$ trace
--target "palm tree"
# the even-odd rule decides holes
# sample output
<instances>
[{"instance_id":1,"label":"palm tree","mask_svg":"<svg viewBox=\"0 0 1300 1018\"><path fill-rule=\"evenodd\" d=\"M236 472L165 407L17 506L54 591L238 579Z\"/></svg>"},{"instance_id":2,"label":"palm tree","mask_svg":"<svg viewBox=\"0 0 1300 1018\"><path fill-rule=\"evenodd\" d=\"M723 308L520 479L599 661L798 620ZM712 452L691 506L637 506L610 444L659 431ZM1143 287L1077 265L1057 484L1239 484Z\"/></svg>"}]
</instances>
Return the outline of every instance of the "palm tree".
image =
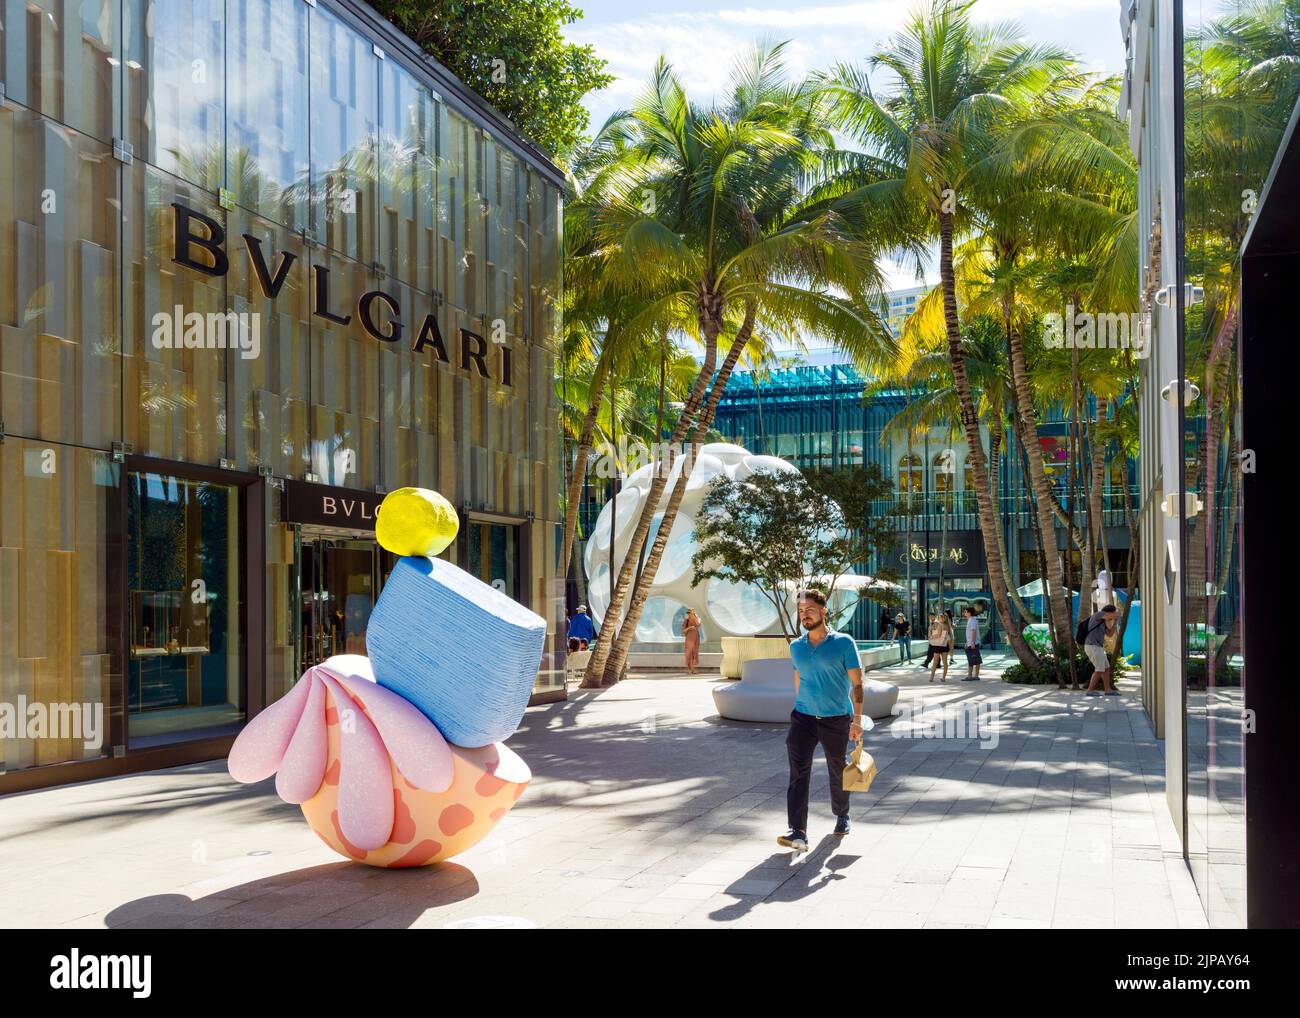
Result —
<instances>
[{"instance_id":1,"label":"palm tree","mask_svg":"<svg viewBox=\"0 0 1300 1018\"><path fill-rule=\"evenodd\" d=\"M1041 104L1072 67L1070 57L1060 49L1022 44L1018 27L1010 23L977 28L968 17L972 2L930 0L929 6L915 9L902 30L869 60L867 69L841 65L827 78L839 124L857 138L876 162L871 171L888 179L864 183L864 198L903 225L923 221L927 232L939 240L940 297L951 369L976 487L980 526L986 549L995 549L999 523L989 486L988 460L980 437L979 418L965 360L960 324L953 252L955 235L972 227L976 210L968 191L970 171L991 153L1007 126ZM986 554L993 598L1013 649L1024 664L1037 660L1015 623L1000 560ZM893 89L882 98L873 90L867 73L880 68L893 74Z\"/></svg>"},{"instance_id":2,"label":"palm tree","mask_svg":"<svg viewBox=\"0 0 1300 1018\"><path fill-rule=\"evenodd\" d=\"M613 378L640 377L644 365L636 362L651 345L666 360L669 333L685 324L689 327L689 308L671 288L655 287L656 277L626 277L605 272L607 254L599 228L611 205L624 199L622 161L628 157L627 117L616 115L608 119L591 143L577 150L568 167L570 197L566 203L564 231L566 278L564 317L563 380L575 373L585 382L585 415L571 436L576 442L574 459L566 487L565 520L557 572L567 571L575 544L579 503L607 385Z\"/></svg>"},{"instance_id":3,"label":"palm tree","mask_svg":"<svg viewBox=\"0 0 1300 1018\"><path fill-rule=\"evenodd\" d=\"M924 432L934 427L948 428L955 439L960 432L960 402L954 384L946 347L914 337L923 329L924 317L913 316L904 326L904 340L917 350L903 373L882 377L867 389L867 395L901 382L920 392L882 428L882 441ZM964 348L967 370L975 391L979 394L978 407L982 423L989 433L989 470L990 498L998 505L999 480L998 475L1009 407L1014 401L1008 364L999 323L986 313L969 319L965 328ZM1012 576L1002 525L998 521L996 549L986 549L989 558L996 553L1004 577ZM1005 593L1022 619L1031 620L1036 617L1009 582Z\"/></svg>"},{"instance_id":4,"label":"palm tree","mask_svg":"<svg viewBox=\"0 0 1300 1018\"><path fill-rule=\"evenodd\" d=\"M663 510L663 518L635 589L631 582L670 476L667 470L657 471L624 561L583 683L588 686L615 680L621 672L639 616L671 530L699 443L704 439L734 364L755 337L790 336L804 329L832 339L865 362L886 359L893 351L892 337L871 306L882 291L870 225L832 194L817 194L814 187L828 179L835 152L820 91L809 83L788 82L778 46L757 48L737 62L726 101L710 109L695 105L669 66L661 60L646 91L625 117L634 141L621 165L625 200L610 204L601 232L608 276L659 280L695 308L695 331L705 351L699 373L672 434L672 447L690 441L688 457ZM719 370L718 341L730 341Z\"/></svg>"},{"instance_id":5,"label":"palm tree","mask_svg":"<svg viewBox=\"0 0 1300 1018\"><path fill-rule=\"evenodd\" d=\"M1026 452L1038 529L1045 539L1060 518L1085 555L1081 590L1086 589L1094 561L1092 524L1080 542L1071 516L1056 501L1036 437L1040 397L1025 344L1029 320L1010 311L1027 287L1038 291L1030 305L1035 311L1125 313L1137 309L1138 224L1135 169L1122 125L1113 115L1115 82L1065 78L1055 85L1050 100L1010 130L969 176L981 208L982 233L1005 281L1007 335L1020 436ZM1074 649L1067 582L1052 539L1046 561L1052 635L1058 664ZM1053 392L1047 402L1071 407L1072 431L1077 440L1082 400L1078 350L1068 353L1070 386ZM1110 358L1095 350L1088 360L1096 391L1119 377ZM1100 522L1100 501L1089 502L1087 516ZM1095 455L1091 471L1100 473L1104 463Z\"/></svg>"}]
</instances>

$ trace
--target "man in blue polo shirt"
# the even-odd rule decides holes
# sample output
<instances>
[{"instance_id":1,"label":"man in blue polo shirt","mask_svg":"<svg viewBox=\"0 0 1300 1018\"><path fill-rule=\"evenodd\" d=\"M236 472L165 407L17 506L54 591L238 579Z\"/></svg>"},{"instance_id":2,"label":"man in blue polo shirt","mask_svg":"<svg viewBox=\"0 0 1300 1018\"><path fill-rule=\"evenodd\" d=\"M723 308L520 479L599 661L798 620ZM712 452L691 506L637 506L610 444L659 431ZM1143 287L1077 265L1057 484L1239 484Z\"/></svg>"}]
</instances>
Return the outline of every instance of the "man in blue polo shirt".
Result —
<instances>
[{"instance_id":1,"label":"man in blue polo shirt","mask_svg":"<svg viewBox=\"0 0 1300 1018\"><path fill-rule=\"evenodd\" d=\"M566 636L568 638L575 638L581 641L585 641L589 644L595 640L595 629L592 619L587 613L587 605L578 605L576 613L570 621Z\"/></svg>"},{"instance_id":2,"label":"man in blue polo shirt","mask_svg":"<svg viewBox=\"0 0 1300 1018\"><path fill-rule=\"evenodd\" d=\"M848 742L862 738L863 676L856 643L849 635L830 630L826 624L826 597L820 590L807 590L799 592L799 620L806 633L791 643L796 698L786 742L789 762L789 782L786 801L790 831L777 839L778 844L800 851L807 851L807 823L811 770L816 746L820 743L826 760L833 812L837 818L834 832L839 838L849 834L849 793L843 790L842 781Z\"/></svg>"}]
</instances>

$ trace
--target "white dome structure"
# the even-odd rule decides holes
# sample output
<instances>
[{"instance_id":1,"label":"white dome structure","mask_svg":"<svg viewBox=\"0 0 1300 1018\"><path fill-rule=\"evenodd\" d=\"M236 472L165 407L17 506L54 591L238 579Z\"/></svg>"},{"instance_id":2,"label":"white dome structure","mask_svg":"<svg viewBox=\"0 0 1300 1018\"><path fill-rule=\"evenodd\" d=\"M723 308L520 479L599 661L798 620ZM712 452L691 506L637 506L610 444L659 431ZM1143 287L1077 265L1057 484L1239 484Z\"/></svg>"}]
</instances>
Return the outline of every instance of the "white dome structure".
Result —
<instances>
[{"instance_id":1,"label":"white dome structure","mask_svg":"<svg viewBox=\"0 0 1300 1018\"><path fill-rule=\"evenodd\" d=\"M796 466L778 457L752 454L743 447L727 443L712 443L701 446L666 547L637 626L637 644L676 644L682 640L682 622L689 607L694 607L702 620L702 642L716 645L723 636L780 635L782 631L776 605L757 587L715 578L692 588L692 559L696 549L695 518L709 487L721 476L740 481L757 473L800 472ZM604 506L586 545L584 560L590 606L597 624L602 622L610 600L612 530L614 576L621 567L653 482L653 464L644 466L625 479L617 497L617 513L612 500ZM666 504L685 461L681 458L674 464L660 500L660 509ZM663 512L655 515L646 544L646 555L657 534Z\"/></svg>"}]
</instances>

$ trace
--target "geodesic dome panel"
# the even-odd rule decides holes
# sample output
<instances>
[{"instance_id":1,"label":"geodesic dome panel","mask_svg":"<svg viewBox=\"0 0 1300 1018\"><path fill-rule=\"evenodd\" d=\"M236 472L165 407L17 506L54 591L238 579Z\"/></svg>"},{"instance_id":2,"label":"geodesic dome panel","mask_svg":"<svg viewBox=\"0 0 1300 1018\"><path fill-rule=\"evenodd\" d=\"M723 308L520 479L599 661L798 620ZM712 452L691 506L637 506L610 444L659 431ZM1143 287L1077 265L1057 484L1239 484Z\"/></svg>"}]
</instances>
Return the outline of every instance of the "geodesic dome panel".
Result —
<instances>
[{"instance_id":1,"label":"geodesic dome panel","mask_svg":"<svg viewBox=\"0 0 1300 1018\"><path fill-rule=\"evenodd\" d=\"M686 606L674 598L662 596L653 596L647 599L637 626L636 637L638 641L648 643L672 643L682 639L683 633L682 626L687 610Z\"/></svg>"},{"instance_id":2,"label":"geodesic dome panel","mask_svg":"<svg viewBox=\"0 0 1300 1018\"><path fill-rule=\"evenodd\" d=\"M737 584L716 576L707 583L706 598L709 614L727 632L734 635L750 635L761 632L773 626L779 621L776 606L753 584Z\"/></svg>"},{"instance_id":3,"label":"geodesic dome panel","mask_svg":"<svg viewBox=\"0 0 1300 1018\"><path fill-rule=\"evenodd\" d=\"M696 546L693 518L679 511L668 540L656 574L656 585L666 585L674 582L690 569ZM659 531L664 514L660 512L653 517L646 543L647 550L651 547Z\"/></svg>"},{"instance_id":4,"label":"geodesic dome panel","mask_svg":"<svg viewBox=\"0 0 1300 1018\"><path fill-rule=\"evenodd\" d=\"M779 457L766 455L753 455L745 457L738 466L736 473L736 479L743 479L757 473L799 473L798 467Z\"/></svg>"},{"instance_id":5,"label":"geodesic dome panel","mask_svg":"<svg viewBox=\"0 0 1300 1018\"><path fill-rule=\"evenodd\" d=\"M610 595L610 574L607 562L599 562L596 567L595 572L588 577L588 590L589 606L593 619L599 624L602 620L609 605Z\"/></svg>"}]
</instances>

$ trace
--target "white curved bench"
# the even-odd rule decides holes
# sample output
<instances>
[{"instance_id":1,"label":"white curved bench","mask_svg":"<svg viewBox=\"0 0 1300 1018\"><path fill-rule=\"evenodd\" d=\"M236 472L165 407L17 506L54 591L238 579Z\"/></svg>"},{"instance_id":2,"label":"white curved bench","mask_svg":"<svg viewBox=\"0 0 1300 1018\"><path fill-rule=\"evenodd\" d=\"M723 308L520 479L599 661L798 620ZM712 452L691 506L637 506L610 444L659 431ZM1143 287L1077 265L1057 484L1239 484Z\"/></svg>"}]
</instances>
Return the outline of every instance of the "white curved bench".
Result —
<instances>
[{"instance_id":1,"label":"white curved bench","mask_svg":"<svg viewBox=\"0 0 1300 1018\"><path fill-rule=\"evenodd\" d=\"M714 687L712 692L718 712L722 717L742 721L784 723L788 721L795 701L793 664L789 658L768 658L747 660L742 666L741 681L722 683ZM864 677L864 715L873 718L889 717L898 698L898 685Z\"/></svg>"}]
</instances>

